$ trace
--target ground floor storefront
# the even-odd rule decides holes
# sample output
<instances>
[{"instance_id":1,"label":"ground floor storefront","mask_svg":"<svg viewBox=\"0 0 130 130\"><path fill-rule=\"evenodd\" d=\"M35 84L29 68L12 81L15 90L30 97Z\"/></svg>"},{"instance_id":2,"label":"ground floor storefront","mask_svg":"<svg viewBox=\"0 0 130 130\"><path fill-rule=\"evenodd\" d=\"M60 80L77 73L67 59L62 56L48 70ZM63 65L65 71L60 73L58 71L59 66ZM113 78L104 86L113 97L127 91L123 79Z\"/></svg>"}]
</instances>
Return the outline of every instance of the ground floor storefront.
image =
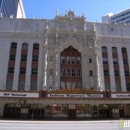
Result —
<instances>
[{"instance_id":1,"label":"ground floor storefront","mask_svg":"<svg viewBox=\"0 0 130 130\"><path fill-rule=\"evenodd\" d=\"M47 105L43 103L44 104L39 104L33 103L35 104L31 104L25 103L27 104L13 103L5 103L5 105L3 107L3 113L2 117L4 118L21 119L60 119L100 119L115 118L119 118L130 117L130 113L129 110L130 104L101 104L97 105L83 104L57 104Z\"/></svg>"},{"instance_id":2,"label":"ground floor storefront","mask_svg":"<svg viewBox=\"0 0 130 130\"><path fill-rule=\"evenodd\" d=\"M60 119L67 120L78 119L76 120L85 119L113 119L117 118L118 119L128 117L130 117L130 93L114 93L105 91L103 92L96 91L80 90L66 90L48 91L44 91L40 90L42 91L32 92L28 92L22 91L24 92L14 91L9 92L5 91L0 91L0 118L21 119L29 119L44 120L49 119L47 120Z\"/></svg>"}]
</instances>

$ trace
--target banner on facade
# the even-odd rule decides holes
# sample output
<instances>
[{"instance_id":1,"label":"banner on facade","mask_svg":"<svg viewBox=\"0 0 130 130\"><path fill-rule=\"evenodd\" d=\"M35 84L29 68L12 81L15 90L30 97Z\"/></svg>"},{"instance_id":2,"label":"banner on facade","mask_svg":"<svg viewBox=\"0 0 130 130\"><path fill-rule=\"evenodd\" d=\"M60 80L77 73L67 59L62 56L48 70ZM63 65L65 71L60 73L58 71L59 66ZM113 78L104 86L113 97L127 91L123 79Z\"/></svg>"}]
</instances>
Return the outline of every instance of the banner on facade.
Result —
<instances>
[{"instance_id":1,"label":"banner on facade","mask_svg":"<svg viewBox=\"0 0 130 130\"><path fill-rule=\"evenodd\" d=\"M20 93L16 92L0 92L0 97L22 97L35 98L39 98L39 93L22 93L18 92Z\"/></svg>"},{"instance_id":2,"label":"banner on facade","mask_svg":"<svg viewBox=\"0 0 130 130\"><path fill-rule=\"evenodd\" d=\"M49 97L58 98L103 98L103 94L47 94L47 97L51 98Z\"/></svg>"},{"instance_id":3,"label":"banner on facade","mask_svg":"<svg viewBox=\"0 0 130 130\"><path fill-rule=\"evenodd\" d=\"M111 98L130 98L130 93L126 94L119 93L115 94L111 94Z\"/></svg>"}]
</instances>

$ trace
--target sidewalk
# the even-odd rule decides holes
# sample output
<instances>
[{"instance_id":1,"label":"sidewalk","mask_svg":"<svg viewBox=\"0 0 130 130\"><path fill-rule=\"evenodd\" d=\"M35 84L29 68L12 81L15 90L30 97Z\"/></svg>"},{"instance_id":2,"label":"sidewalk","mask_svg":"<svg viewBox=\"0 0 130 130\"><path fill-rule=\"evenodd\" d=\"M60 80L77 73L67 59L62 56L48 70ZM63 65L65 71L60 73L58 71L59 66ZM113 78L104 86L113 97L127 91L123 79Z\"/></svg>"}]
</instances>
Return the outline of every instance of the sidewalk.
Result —
<instances>
[{"instance_id":1,"label":"sidewalk","mask_svg":"<svg viewBox=\"0 0 130 130\"><path fill-rule=\"evenodd\" d=\"M51 120L52 121L48 120L6 120L8 119L4 120L2 119L1 118L0 123L15 123L13 122L20 123L35 123L42 124L40 123L47 124L60 124L61 123L62 124L64 123L67 124L65 123L69 124L84 123L116 123L120 121L118 120L67 120L63 121L55 120L57 121ZM124 120L128 120L130 119L126 119Z\"/></svg>"}]
</instances>

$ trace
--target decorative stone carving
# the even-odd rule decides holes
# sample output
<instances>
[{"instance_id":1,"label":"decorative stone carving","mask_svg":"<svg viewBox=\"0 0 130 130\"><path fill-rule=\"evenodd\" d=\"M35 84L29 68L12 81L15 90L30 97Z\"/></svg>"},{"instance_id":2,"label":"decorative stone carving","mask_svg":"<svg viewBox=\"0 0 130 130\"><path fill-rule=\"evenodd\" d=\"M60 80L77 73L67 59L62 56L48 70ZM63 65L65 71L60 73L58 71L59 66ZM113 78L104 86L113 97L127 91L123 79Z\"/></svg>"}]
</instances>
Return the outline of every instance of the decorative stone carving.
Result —
<instances>
[{"instance_id":1,"label":"decorative stone carving","mask_svg":"<svg viewBox=\"0 0 130 130\"><path fill-rule=\"evenodd\" d=\"M72 37L68 37L70 38L67 38L66 42L65 42L61 44L59 50L60 48L60 52L64 50L64 49L69 47L70 46L74 47L76 49L80 52L82 52L83 48L82 47L79 43L77 43L76 39Z\"/></svg>"},{"instance_id":2,"label":"decorative stone carving","mask_svg":"<svg viewBox=\"0 0 130 130\"><path fill-rule=\"evenodd\" d=\"M23 23L23 27L21 27L25 30L31 30L32 26L31 28L32 24L30 21L26 21L24 22Z\"/></svg>"},{"instance_id":3,"label":"decorative stone carving","mask_svg":"<svg viewBox=\"0 0 130 130\"><path fill-rule=\"evenodd\" d=\"M66 27L66 23L64 22L59 22L59 28L61 29L65 29Z\"/></svg>"},{"instance_id":4,"label":"decorative stone carving","mask_svg":"<svg viewBox=\"0 0 130 130\"><path fill-rule=\"evenodd\" d=\"M97 90L100 90L100 80L99 67L99 55L98 48L95 48L95 54L96 66L97 80Z\"/></svg>"},{"instance_id":5,"label":"decorative stone carving","mask_svg":"<svg viewBox=\"0 0 130 130\"><path fill-rule=\"evenodd\" d=\"M84 28L83 23L77 23L77 29L82 30L83 30L83 26Z\"/></svg>"},{"instance_id":6,"label":"decorative stone carving","mask_svg":"<svg viewBox=\"0 0 130 130\"><path fill-rule=\"evenodd\" d=\"M47 67L48 61L47 60L48 54L48 50L46 46L44 46L44 66L43 79L43 89L47 89Z\"/></svg>"}]
</instances>

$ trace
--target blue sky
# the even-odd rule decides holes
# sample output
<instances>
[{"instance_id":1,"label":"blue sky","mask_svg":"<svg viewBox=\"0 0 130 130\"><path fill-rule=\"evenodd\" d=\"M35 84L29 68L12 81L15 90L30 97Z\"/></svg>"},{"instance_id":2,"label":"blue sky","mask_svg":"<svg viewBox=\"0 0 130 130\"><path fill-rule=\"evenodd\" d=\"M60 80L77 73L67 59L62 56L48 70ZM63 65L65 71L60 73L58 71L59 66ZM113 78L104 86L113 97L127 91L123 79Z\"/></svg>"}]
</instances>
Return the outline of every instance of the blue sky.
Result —
<instances>
[{"instance_id":1,"label":"blue sky","mask_svg":"<svg viewBox=\"0 0 130 130\"><path fill-rule=\"evenodd\" d=\"M23 0L23 3L27 19L28 18L32 18L32 16L37 19L42 19L43 17L46 19L54 19L56 14L56 10L58 10L60 15L64 15L65 14L67 9L70 10L70 9L74 11L74 10L76 11L76 15L80 16L85 12L87 20L87 21L94 22L97 20L99 22L101 22L101 16L105 15L106 14L111 12L115 14L116 13L126 9L130 8L130 0Z\"/></svg>"}]
</instances>

